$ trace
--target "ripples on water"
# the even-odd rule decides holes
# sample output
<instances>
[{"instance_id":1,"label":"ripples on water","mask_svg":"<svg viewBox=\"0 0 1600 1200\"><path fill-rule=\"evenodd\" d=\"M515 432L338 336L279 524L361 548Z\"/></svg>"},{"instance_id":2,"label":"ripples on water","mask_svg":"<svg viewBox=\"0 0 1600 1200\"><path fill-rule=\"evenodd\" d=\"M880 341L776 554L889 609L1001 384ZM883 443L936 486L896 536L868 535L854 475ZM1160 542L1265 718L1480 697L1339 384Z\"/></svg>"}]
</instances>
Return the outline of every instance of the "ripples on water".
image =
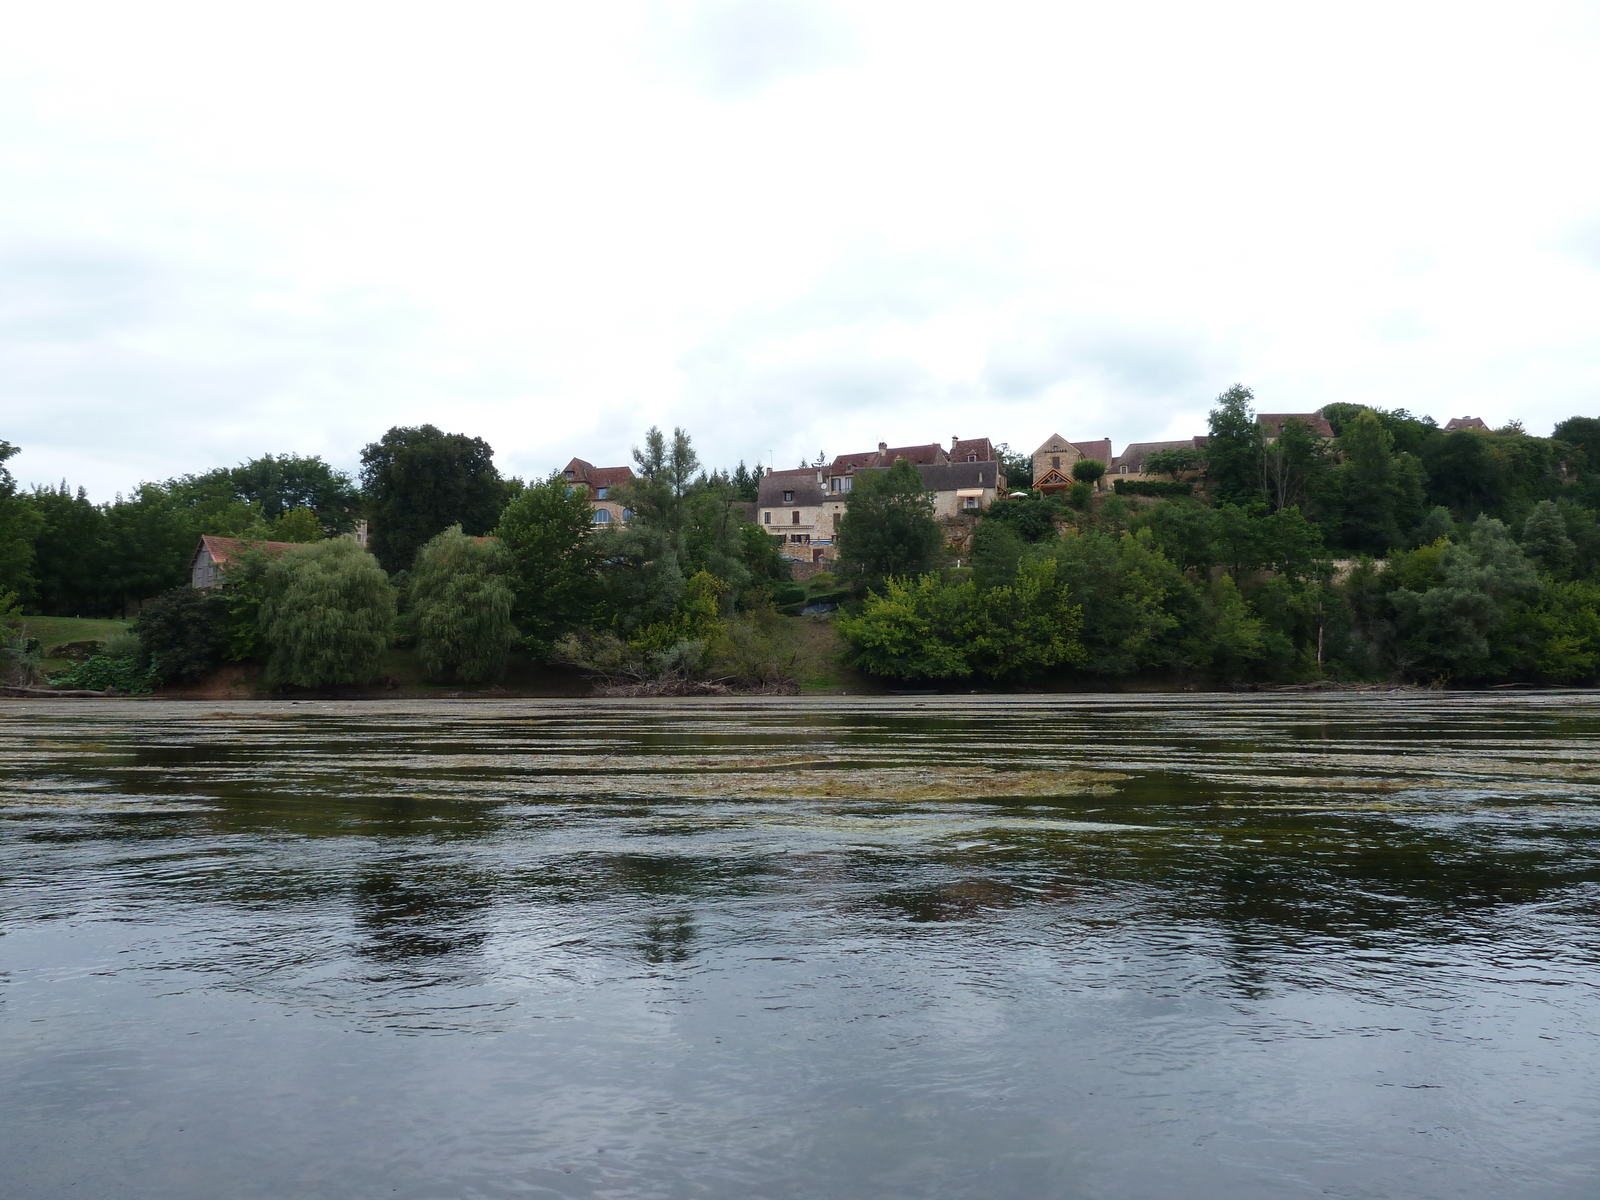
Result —
<instances>
[{"instance_id":1,"label":"ripples on water","mask_svg":"<svg viewBox=\"0 0 1600 1200\"><path fill-rule=\"evenodd\" d=\"M1448 696L955 698L678 703L46 703L0 708L0 1162L8 1197L144 1197L1593 1197L1600 1193L1600 926L1600 705L1586 695Z\"/></svg>"}]
</instances>

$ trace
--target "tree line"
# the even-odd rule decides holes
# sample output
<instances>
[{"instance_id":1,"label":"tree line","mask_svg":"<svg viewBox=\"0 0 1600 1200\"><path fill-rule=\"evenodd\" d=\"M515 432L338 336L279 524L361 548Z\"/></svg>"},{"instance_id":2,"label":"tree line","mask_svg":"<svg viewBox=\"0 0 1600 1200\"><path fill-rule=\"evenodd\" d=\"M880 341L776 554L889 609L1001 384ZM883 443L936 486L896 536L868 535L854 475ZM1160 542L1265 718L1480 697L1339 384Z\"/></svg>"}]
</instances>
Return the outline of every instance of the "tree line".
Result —
<instances>
[{"instance_id":1,"label":"tree line","mask_svg":"<svg viewBox=\"0 0 1600 1200\"><path fill-rule=\"evenodd\" d=\"M759 473L705 470L686 431L651 429L634 453L635 480L610 495L633 512L632 521L596 528L587 497L556 475L533 484L500 476L487 442L427 426L393 429L363 451L359 481L314 458L282 456L163 482L98 507L65 486L23 492L0 472L0 586L16 610L90 616L154 594L139 610L135 672L150 680L191 678L224 661L263 661L271 683L306 687L374 679L389 648L412 647L429 678L470 683L499 677L513 652L587 669L628 687L715 681L750 687L781 685L794 671L793 614L806 604L834 607L848 660L884 679L953 683L1189 676L1236 682L1347 679L1591 682L1600 668L1600 419L1574 417L1540 439L1513 425L1497 431L1442 431L1428 419L1352 404L1327 406L1330 440L1292 419L1270 440L1256 420L1250 390L1236 386L1217 398L1205 449L1151 461L1191 495L1123 496L1103 491L1095 464L1080 463L1071 492L1058 498L1019 488L964 524L958 557L912 464L859 473L836 534L840 556L832 572L796 585L779 543L744 515ZM246 553L212 593L185 588L188 556L200 532L297 543L287 554ZM364 516L373 523L370 551L338 536Z\"/></svg>"},{"instance_id":2,"label":"tree line","mask_svg":"<svg viewBox=\"0 0 1600 1200\"><path fill-rule=\"evenodd\" d=\"M1153 457L1150 466L1201 489L1164 498L1107 494L1095 488L1101 464L1085 465L1065 496L1015 495L993 505L972 535L968 561L958 570L941 561L930 507L905 471L894 503L901 524L921 526L919 554L901 562L860 557L864 541L842 539L847 568L866 584L864 601L839 621L852 661L877 675L908 681L1019 681L1064 675L1104 679L1182 674L1236 682L1398 678L1414 680L1592 682L1600 672L1600 420L1575 416L1541 439L1514 425L1493 431L1442 431L1430 419L1354 404L1332 404L1322 411L1335 437L1318 438L1304 421L1291 420L1271 439L1256 419L1250 390L1238 385L1218 397L1205 449Z\"/></svg>"}]
</instances>

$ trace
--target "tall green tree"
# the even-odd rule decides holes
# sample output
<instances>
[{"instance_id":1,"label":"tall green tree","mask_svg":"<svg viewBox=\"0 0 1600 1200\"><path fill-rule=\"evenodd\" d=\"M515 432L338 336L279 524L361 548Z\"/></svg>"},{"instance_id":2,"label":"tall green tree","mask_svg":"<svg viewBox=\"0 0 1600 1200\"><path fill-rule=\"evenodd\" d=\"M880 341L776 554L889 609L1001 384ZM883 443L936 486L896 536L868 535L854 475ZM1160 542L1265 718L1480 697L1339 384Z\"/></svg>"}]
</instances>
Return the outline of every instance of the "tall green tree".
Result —
<instances>
[{"instance_id":1,"label":"tall green tree","mask_svg":"<svg viewBox=\"0 0 1600 1200\"><path fill-rule=\"evenodd\" d=\"M397 571L409 565L420 547L433 536L456 523L469 535L485 535L497 524L509 492L493 463L493 451L486 441L461 434L446 434L431 424L414 427L395 427L362 451L361 480L371 524L370 547L386 571Z\"/></svg>"},{"instance_id":2,"label":"tall green tree","mask_svg":"<svg viewBox=\"0 0 1600 1200\"><path fill-rule=\"evenodd\" d=\"M898 459L886 470L858 472L838 529L840 577L853 583L861 593L882 588L886 579L893 577L908 578L932 571L941 564L944 536L933 514L933 502L916 467L904 459Z\"/></svg>"},{"instance_id":3,"label":"tall green tree","mask_svg":"<svg viewBox=\"0 0 1600 1200\"><path fill-rule=\"evenodd\" d=\"M57 487L36 487L27 499L41 519L35 542L36 603L41 614L55 616L84 616L100 614L106 591L107 523L104 511L90 501L82 487L73 492L64 481Z\"/></svg>"},{"instance_id":4,"label":"tall green tree","mask_svg":"<svg viewBox=\"0 0 1600 1200\"><path fill-rule=\"evenodd\" d=\"M1264 439L1253 409L1253 391L1241 384L1235 384L1219 396L1209 419L1209 435L1206 447L1206 474L1209 488L1214 498L1221 502L1245 503L1260 498Z\"/></svg>"},{"instance_id":5,"label":"tall green tree","mask_svg":"<svg viewBox=\"0 0 1600 1200\"><path fill-rule=\"evenodd\" d=\"M593 511L583 492L569 487L557 472L544 482L528 486L505 509L494 534L511 558L509 576L514 595L513 621L522 633L529 650L543 660L559 637L595 618L600 592L601 534L591 533Z\"/></svg>"},{"instance_id":6,"label":"tall green tree","mask_svg":"<svg viewBox=\"0 0 1600 1200\"><path fill-rule=\"evenodd\" d=\"M187 581L190 561L197 538L183 510L165 488L155 484L141 484L130 497L119 496L105 509L106 523L105 589L112 604L125 616L130 603L160 594Z\"/></svg>"},{"instance_id":7,"label":"tall green tree","mask_svg":"<svg viewBox=\"0 0 1600 1200\"><path fill-rule=\"evenodd\" d=\"M513 593L506 579L511 557L503 545L495 539L481 540L465 536L457 525L426 542L419 552L409 579L410 604L415 622L418 656L426 675L433 680L471 682L501 678L516 634L512 621Z\"/></svg>"},{"instance_id":8,"label":"tall green tree","mask_svg":"<svg viewBox=\"0 0 1600 1200\"><path fill-rule=\"evenodd\" d=\"M6 464L20 449L0 439L0 591L9 591L24 597L30 595L35 580L31 572L34 556L34 543L43 522L39 514L19 493L15 480Z\"/></svg>"},{"instance_id":9,"label":"tall green tree","mask_svg":"<svg viewBox=\"0 0 1600 1200\"><path fill-rule=\"evenodd\" d=\"M266 673L269 686L313 687L370 682L378 678L395 617L395 594L376 558L351 539L338 538L294 547L266 567L265 596L260 605L261 634L270 654Z\"/></svg>"},{"instance_id":10,"label":"tall green tree","mask_svg":"<svg viewBox=\"0 0 1600 1200\"><path fill-rule=\"evenodd\" d=\"M318 456L280 455L267 454L227 471L235 497L257 507L265 521L274 522L293 510L301 509L313 512L327 535L350 532L360 511L361 495L355 483L348 474L329 465Z\"/></svg>"}]
</instances>

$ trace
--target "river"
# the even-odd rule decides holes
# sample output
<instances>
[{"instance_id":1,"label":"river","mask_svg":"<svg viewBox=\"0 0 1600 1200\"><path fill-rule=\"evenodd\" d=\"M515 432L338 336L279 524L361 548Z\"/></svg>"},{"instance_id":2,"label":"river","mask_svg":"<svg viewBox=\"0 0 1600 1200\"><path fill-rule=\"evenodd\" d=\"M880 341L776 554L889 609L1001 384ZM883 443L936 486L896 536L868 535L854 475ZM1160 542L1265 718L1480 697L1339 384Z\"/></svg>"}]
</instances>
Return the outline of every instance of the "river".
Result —
<instances>
[{"instance_id":1,"label":"river","mask_svg":"<svg viewBox=\"0 0 1600 1200\"><path fill-rule=\"evenodd\" d=\"M1585 694L1375 693L1324 696L764 698L758 701L9 702L0 713L0 1192L18 1200L333 1198L981 1198L1586 1197L1600 1191L1600 698Z\"/></svg>"}]
</instances>

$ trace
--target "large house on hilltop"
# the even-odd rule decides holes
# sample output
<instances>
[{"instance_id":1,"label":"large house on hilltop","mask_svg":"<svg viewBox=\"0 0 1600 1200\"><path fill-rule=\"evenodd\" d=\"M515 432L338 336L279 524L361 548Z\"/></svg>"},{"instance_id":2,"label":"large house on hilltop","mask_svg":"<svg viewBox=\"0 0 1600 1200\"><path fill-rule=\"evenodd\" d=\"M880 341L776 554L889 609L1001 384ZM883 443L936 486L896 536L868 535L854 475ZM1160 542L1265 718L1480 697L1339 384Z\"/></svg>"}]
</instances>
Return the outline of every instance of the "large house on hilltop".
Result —
<instances>
[{"instance_id":1,"label":"large house on hilltop","mask_svg":"<svg viewBox=\"0 0 1600 1200\"><path fill-rule=\"evenodd\" d=\"M1482 418L1469 416L1450 419L1444 427L1444 432L1468 431L1486 433L1492 432L1490 428Z\"/></svg>"},{"instance_id":2,"label":"large house on hilltop","mask_svg":"<svg viewBox=\"0 0 1600 1200\"><path fill-rule=\"evenodd\" d=\"M588 497L593 513L592 522L598 526L631 519L632 513L608 495L612 489L636 478L628 466L598 468L575 456L563 470L563 476L570 489L581 489Z\"/></svg>"},{"instance_id":3,"label":"large house on hilltop","mask_svg":"<svg viewBox=\"0 0 1600 1200\"><path fill-rule=\"evenodd\" d=\"M1065 491L1073 485L1072 468L1077 461L1086 458L1095 459L1105 464L1109 470L1112 459L1112 445L1109 438L1081 443L1070 442L1058 433L1053 435L1032 453L1033 473L1032 487L1045 493Z\"/></svg>"},{"instance_id":4,"label":"large house on hilltop","mask_svg":"<svg viewBox=\"0 0 1600 1200\"><path fill-rule=\"evenodd\" d=\"M257 550L276 558L296 543L257 541L209 535L203 535L190 559L191 587L204 589L221 586L224 568L237 561L246 551Z\"/></svg>"}]
</instances>

